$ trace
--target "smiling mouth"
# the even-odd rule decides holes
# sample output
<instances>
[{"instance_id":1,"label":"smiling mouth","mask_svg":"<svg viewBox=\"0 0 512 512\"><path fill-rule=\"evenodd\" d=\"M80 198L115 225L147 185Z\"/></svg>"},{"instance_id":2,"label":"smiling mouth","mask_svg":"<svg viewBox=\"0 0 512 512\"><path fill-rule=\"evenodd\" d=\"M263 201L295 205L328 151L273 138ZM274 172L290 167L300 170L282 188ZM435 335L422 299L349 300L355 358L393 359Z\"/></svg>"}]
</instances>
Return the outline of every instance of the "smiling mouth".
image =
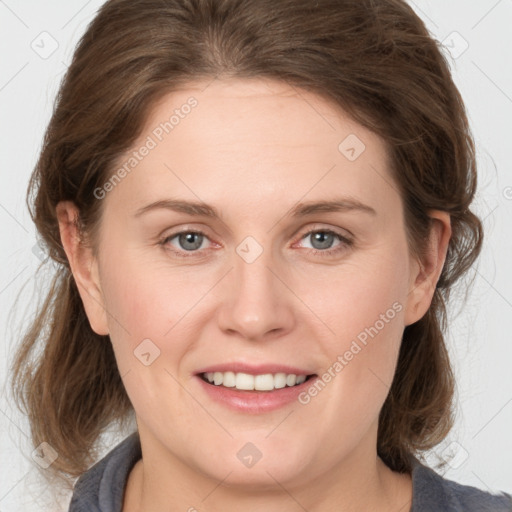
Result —
<instances>
[{"instance_id":1,"label":"smiling mouth","mask_svg":"<svg viewBox=\"0 0 512 512\"><path fill-rule=\"evenodd\" d=\"M228 372L207 372L199 374L200 378L212 386L217 386L242 391L273 391L285 388L298 386L316 376L316 374L306 375L301 375L281 373L273 373L254 375L241 372Z\"/></svg>"}]
</instances>

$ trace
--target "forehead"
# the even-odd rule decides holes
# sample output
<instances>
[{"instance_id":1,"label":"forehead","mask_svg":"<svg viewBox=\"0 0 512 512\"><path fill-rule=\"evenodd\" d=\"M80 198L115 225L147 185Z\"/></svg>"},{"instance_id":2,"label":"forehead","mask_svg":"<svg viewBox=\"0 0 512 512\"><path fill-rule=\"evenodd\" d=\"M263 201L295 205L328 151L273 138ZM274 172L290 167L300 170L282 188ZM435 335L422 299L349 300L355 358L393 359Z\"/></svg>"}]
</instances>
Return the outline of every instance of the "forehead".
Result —
<instances>
[{"instance_id":1,"label":"forehead","mask_svg":"<svg viewBox=\"0 0 512 512\"><path fill-rule=\"evenodd\" d=\"M314 94L277 81L261 79L231 79L194 83L165 95L151 110L139 138L117 162L117 168L132 160L128 175L114 195L123 194L123 201L137 208L168 193L214 204L241 203L257 207L287 195L292 203L307 194L323 195L334 192L367 198L377 204L384 202L386 192L395 200L399 198L389 175L386 146L380 137L356 123L337 106Z\"/></svg>"},{"instance_id":2,"label":"forehead","mask_svg":"<svg viewBox=\"0 0 512 512\"><path fill-rule=\"evenodd\" d=\"M155 105L149 114L143 134L153 134L157 139L164 138L171 133L192 139L199 135L202 143L213 143L217 148L236 149L236 144L245 144L244 148L265 146L269 148L284 146L298 149L311 146L321 146L322 150L334 149L337 153L340 137L356 133L361 138L378 145L382 143L377 136L356 123L338 106L317 95L279 81L258 78L254 79L216 79L209 83L196 83L168 94ZM191 101L195 103L194 107L188 108ZM173 126L165 125L170 121Z\"/></svg>"}]
</instances>

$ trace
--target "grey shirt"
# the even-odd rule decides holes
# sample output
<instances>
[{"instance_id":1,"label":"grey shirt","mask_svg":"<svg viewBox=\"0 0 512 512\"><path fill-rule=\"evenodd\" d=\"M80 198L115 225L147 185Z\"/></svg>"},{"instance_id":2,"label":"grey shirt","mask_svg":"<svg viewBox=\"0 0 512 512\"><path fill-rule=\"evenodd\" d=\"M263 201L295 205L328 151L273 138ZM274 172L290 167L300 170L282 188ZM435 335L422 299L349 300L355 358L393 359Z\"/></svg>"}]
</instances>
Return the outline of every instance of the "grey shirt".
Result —
<instances>
[{"instance_id":1,"label":"grey shirt","mask_svg":"<svg viewBox=\"0 0 512 512\"><path fill-rule=\"evenodd\" d=\"M81 476L76 483L68 512L121 512L124 491L129 473L135 464L141 457L141 448L138 434L136 431L119 444L102 459ZM444 478L430 468L422 464L416 458L411 458L413 465L412 473L413 493L412 507L409 512L512 512L512 496L504 492L497 496L471 486L466 486Z\"/></svg>"}]
</instances>

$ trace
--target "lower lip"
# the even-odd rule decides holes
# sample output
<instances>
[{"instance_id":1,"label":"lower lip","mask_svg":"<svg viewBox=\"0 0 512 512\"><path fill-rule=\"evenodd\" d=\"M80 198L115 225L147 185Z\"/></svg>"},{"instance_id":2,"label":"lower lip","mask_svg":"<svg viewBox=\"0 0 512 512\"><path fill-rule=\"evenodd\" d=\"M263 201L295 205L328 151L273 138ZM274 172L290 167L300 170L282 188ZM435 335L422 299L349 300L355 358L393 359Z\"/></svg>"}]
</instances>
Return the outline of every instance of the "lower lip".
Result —
<instances>
[{"instance_id":1,"label":"lower lip","mask_svg":"<svg viewBox=\"0 0 512 512\"><path fill-rule=\"evenodd\" d=\"M294 402L298 400L298 395L306 389L318 378L317 376L311 377L300 385L282 388L271 391L246 391L207 383L201 376L195 375L200 384L208 396L215 401L225 405L234 410L255 414L273 411Z\"/></svg>"}]
</instances>

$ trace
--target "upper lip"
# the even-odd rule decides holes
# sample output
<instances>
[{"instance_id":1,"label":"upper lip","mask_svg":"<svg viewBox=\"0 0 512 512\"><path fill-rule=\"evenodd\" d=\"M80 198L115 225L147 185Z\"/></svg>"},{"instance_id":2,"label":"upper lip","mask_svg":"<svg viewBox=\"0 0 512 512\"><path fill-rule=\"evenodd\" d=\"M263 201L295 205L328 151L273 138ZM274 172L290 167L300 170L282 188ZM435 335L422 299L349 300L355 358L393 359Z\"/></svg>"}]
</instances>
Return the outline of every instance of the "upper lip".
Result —
<instances>
[{"instance_id":1,"label":"upper lip","mask_svg":"<svg viewBox=\"0 0 512 512\"><path fill-rule=\"evenodd\" d=\"M226 372L230 371L234 373L244 373L253 375L270 374L282 373L300 375L311 375L314 373L306 369L278 364L264 364L252 365L241 362L230 362L207 366L202 368L195 373L200 374L214 372Z\"/></svg>"}]
</instances>

